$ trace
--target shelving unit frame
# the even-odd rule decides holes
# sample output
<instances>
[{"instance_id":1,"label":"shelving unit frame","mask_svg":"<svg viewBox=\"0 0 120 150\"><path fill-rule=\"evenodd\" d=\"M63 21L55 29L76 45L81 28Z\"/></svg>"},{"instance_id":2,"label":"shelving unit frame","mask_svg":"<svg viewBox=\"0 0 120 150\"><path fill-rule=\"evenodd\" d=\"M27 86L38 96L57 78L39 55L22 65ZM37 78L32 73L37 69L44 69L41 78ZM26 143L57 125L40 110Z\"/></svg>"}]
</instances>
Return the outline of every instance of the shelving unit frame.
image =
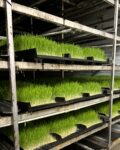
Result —
<instances>
[{"instance_id":1,"label":"shelving unit frame","mask_svg":"<svg viewBox=\"0 0 120 150\"><path fill-rule=\"evenodd\" d=\"M31 8L30 7L21 5L16 3L12 3L11 0L0 0L0 7L4 7L6 9L7 19L7 36L8 46L9 58L9 62L4 61L0 61L0 69L5 70L11 69L10 70L11 91L12 98L11 96L13 108L12 106L13 114L13 116L11 122L9 116L9 121L8 125L9 125L13 124L14 128L15 146L15 150L19 150L19 131L18 124L20 120L19 119L17 112L17 108L16 87L16 72L14 72L18 69L23 70L50 70L55 71L60 70L64 70L68 71L69 70L73 71L98 70L103 70L103 71L107 70L111 71L112 75L111 86L110 107L109 112L110 110L109 119L109 132L108 149L111 149L111 144L112 146L111 139L111 130L112 124L115 122L112 122L112 106L114 97L113 93L114 87L114 82L115 70L120 70L120 66L115 66L116 54L116 47L117 41L120 41L120 37L118 36L117 36L118 16L118 9L120 9L120 7L119 0L103 0L115 6L114 23L114 29L115 33L113 34L108 33L103 31L92 28L66 19L52 15L42 11ZM15 62L14 55L13 30L12 23L12 11L39 19L53 23L71 28L81 32L82 31L98 36L99 36L110 39L114 41L113 44L114 47L113 52L113 56L112 65L110 66L91 66L77 65L67 66L69 65L44 64L44 66L39 63L18 62ZM69 141L68 143L70 144L73 143ZM7 125L5 122L3 126ZM107 128L108 125L103 126ZM34 117L31 119L34 120Z\"/></svg>"}]
</instances>

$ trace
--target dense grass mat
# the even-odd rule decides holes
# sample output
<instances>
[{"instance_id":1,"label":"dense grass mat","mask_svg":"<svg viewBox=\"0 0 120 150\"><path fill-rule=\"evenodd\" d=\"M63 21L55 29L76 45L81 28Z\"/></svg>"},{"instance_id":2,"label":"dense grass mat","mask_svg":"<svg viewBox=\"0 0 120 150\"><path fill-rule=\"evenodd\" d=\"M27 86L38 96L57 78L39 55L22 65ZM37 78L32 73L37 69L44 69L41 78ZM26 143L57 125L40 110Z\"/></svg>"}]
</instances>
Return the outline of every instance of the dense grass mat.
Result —
<instances>
[{"instance_id":1,"label":"dense grass mat","mask_svg":"<svg viewBox=\"0 0 120 150\"><path fill-rule=\"evenodd\" d=\"M108 115L108 103L104 103L106 104L98 105L96 106L91 109L92 108L88 108L77 111L62 115L59 115L54 117L43 119L38 121L30 122L32 123L27 123L24 125L20 125L20 144L23 149L24 147L24 150L32 150L37 147L56 141L56 139L50 134L52 133L56 133L62 137L63 138L67 137L69 135L78 131L78 129L76 125L81 124L86 125L84 126L90 127L96 124L101 122L98 116L98 112L100 112L104 113ZM119 100L115 102L113 106L113 116L114 118L117 114L118 116L118 111L120 107L120 100ZM10 128L6 128L3 130L2 131L10 137L11 133Z\"/></svg>"},{"instance_id":2,"label":"dense grass mat","mask_svg":"<svg viewBox=\"0 0 120 150\"><path fill-rule=\"evenodd\" d=\"M107 115L108 117L109 113L109 104L107 101L106 103L100 104L96 106L95 107L97 112L101 112ZM114 101L112 109L112 113L113 117L116 117L118 114L119 109L120 111L120 100L115 100L117 101Z\"/></svg>"},{"instance_id":3,"label":"dense grass mat","mask_svg":"<svg viewBox=\"0 0 120 150\"><path fill-rule=\"evenodd\" d=\"M81 47L77 45L61 43L56 42L49 39L48 38L36 35L18 35L14 37L14 40L15 50L23 50L35 48L37 49L37 53L40 55L46 55L57 56L61 56L61 57L65 54L71 54L71 57L74 58L84 58L92 56L96 60L106 60L106 56L103 50L99 48L87 47ZM0 41L0 46L3 46L6 42L4 41Z\"/></svg>"},{"instance_id":4,"label":"dense grass mat","mask_svg":"<svg viewBox=\"0 0 120 150\"><path fill-rule=\"evenodd\" d=\"M102 93L101 92L101 87L110 87L110 84L109 77L103 77L97 76L99 77L89 77L71 78L62 80L58 78L52 78L42 79L34 81L18 81L17 84L17 91L18 101L26 102L30 102L32 106L40 105L45 104L54 103L55 101L55 97L65 97L65 98L67 101L73 99L82 97L82 93L90 93L90 95L94 95ZM3 99L10 100L10 89L8 85L9 85L7 81L0 81L0 99ZM115 82L115 90L120 88L120 78L118 77L116 77Z\"/></svg>"},{"instance_id":5,"label":"dense grass mat","mask_svg":"<svg viewBox=\"0 0 120 150\"><path fill-rule=\"evenodd\" d=\"M77 127L76 124L84 124L89 127L90 126L99 122L99 119L97 114L94 110L90 109L89 110L85 109L86 110L82 110L58 116L47 119L39 120L41 121L36 121L31 123L27 123L25 126L23 125L20 126L20 145L26 150L32 150L37 147L56 141L51 135L50 133L55 133L59 134L63 138L70 134L71 134L77 131ZM5 133L8 134L9 132L9 135L11 138L10 134L11 134L9 130L5 128ZM94 117L94 121L93 119Z\"/></svg>"}]
</instances>

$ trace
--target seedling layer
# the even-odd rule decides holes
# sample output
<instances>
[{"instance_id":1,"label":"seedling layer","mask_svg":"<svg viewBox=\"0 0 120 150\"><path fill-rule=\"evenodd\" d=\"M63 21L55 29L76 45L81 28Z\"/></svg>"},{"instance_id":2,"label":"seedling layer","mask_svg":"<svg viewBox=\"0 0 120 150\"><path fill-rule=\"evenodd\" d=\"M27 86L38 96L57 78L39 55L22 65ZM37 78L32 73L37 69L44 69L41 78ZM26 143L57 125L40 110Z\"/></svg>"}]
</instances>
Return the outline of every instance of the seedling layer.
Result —
<instances>
[{"instance_id":1,"label":"seedling layer","mask_svg":"<svg viewBox=\"0 0 120 150\"><path fill-rule=\"evenodd\" d=\"M26 150L31 150L31 147L41 146L41 145L49 143L54 141L54 138L51 137L49 133L56 133L62 136L62 138L66 137L66 136L71 134L77 131L76 124L82 124L87 126L88 127L89 127L100 122L99 118L97 113L100 112L104 113L108 115L108 103L105 103L105 104L98 107L97 107L98 109L93 108L93 109L88 108L74 112L63 115L61 115L54 117L50 118L50 120L45 119L43 124L43 120L39 121L35 124L35 123L30 124L30 126L28 122L28 128L21 127L20 138L21 139L22 139L21 144L25 149ZM119 100L115 102L113 106L113 116L114 118L117 114L118 116L118 111L120 107L120 100ZM27 141L32 141L33 145L30 146ZM41 129L41 121L42 123L42 127L44 127L44 128L43 132ZM37 129L35 133L34 131L34 127L35 128L35 130L37 125ZM39 134L36 134L40 132L38 131L42 132ZM44 135L41 137L40 134ZM34 137L37 137L35 140ZM39 138L40 140L40 141L38 140ZM26 141L27 143L24 142ZM21 136L22 134L22 137ZM49 140L46 140L47 139Z\"/></svg>"},{"instance_id":2,"label":"seedling layer","mask_svg":"<svg viewBox=\"0 0 120 150\"><path fill-rule=\"evenodd\" d=\"M77 131L78 130L76 124L83 124L87 126L92 126L92 125L97 123L100 122L100 121L97 114L94 110L90 109L83 109L85 110L81 110L74 112L49 118L50 119L43 119L39 121L31 122L33 123L28 123L25 125L20 125L20 144L24 149L25 150L32 150L37 147L50 143L56 141L51 135L51 133L55 133L59 134L63 138ZM6 133L11 139L11 135L9 129L6 130L6 127L5 129L5 135ZM9 136L8 134L9 133Z\"/></svg>"},{"instance_id":3,"label":"seedling layer","mask_svg":"<svg viewBox=\"0 0 120 150\"><path fill-rule=\"evenodd\" d=\"M96 112L99 112L97 113L101 112L107 115L108 117L109 113L109 103L107 102L103 104L101 104L98 106L96 106ZM120 110L120 100L118 100L113 103L112 112L112 116L115 117L118 115L118 111Z\"/></svg>"},{"instance_id":4,"label":"seedling layer","mask_svg":"<svg viewBox=\"0 0 120 150\"><path fill-rule=\"evenodd\" d=\"M17 81L17 93L18 101L26 102L30 102L32 106L40 105L45 104L54 103L55 101L55 97L65 97L66 100L70 100L75 98L79 98L82 97L82 93L90 93L90 95L100 94L101 92L101 87L110 87L109 82L110 84L109 78L100 76L92 78L88 77L85 80L84 78L86 77L76 78L72 78L61 80L57 78L54 79L52 78L43 79L34 81L35 82L25 81ZM3 99L10 100L10 89L8 85L9 85L7 81L0 81L0 99ZM115 82L115 89L119 89L120 82L120 78L118 77L116 77Z\"/></svg>"},{"instance_id":5,"label":"seedling layer","mask_svg":"<svg viewBox=\"0 0 120 150\"><path fill-rule=\"evenodd\" d=\"M48 118L37 121L31 122L32 123L27 123L24 125L20 125L20 144L24 149L25 150L31 150L37 147L39 147L52 142L56 141L51 135L51 133L55 133L59 134L63 138L73 133L78 131L77 124L82 124L87 126L88 127L89 127L96 124L101 122L98 116L98 112L101 112L106 114L107 116L108 114L108 103L103 104L92 108L88 108L73 112L66 114L55 116L48 119ZM116 100L113 106L113 116L114 118L117 114L118 116L118 111L120 107L120 100ZM8 127L7 129L5 128L4 130L7 135L11 138L11 135L10 130Z\"/></svg>"},{"instance_id":6,"label":"seedling layer","mask_svg":"<svg viewBox=\"0 0 120 150\"><path fill-rule=\"evenodd\" d=\"M37 49L37 53L40 55L45 55L58 56L62 57L64 53L65 54L71 54L71 57L74 58L85 58L90 56L94 57L95 60L106 60L106 56L104 51L103 50L99 48L87 47L81 47L77 45L71 44L59 43L55 41L53 41L45 37L40 36L36 35L37 36L33 35L27 34L29 35L18 35L14 37L14 40L15 50L23 50L35 48ZM5 41L1 41L0 44L1 42L0 46L4 45Z\"/></svg>"}]
</instances>

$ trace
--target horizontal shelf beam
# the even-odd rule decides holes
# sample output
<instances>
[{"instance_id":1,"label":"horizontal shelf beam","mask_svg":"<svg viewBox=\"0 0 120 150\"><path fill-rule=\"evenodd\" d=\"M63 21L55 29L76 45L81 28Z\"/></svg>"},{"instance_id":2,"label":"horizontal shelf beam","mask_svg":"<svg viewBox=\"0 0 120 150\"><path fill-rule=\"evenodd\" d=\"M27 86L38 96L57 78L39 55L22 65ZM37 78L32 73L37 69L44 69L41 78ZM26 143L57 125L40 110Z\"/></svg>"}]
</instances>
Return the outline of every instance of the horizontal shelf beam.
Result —
<instances>
[{"instance_id":1,"label":"horizontal shelf beam","mask_svg":"<svg viewBox=\"0 0 120 150\"><path fill-rule=\"evenodd\" d=\"M66 19L64 20L63 18L55 16L45 12L31 8L30 7L21 5L13 2L12 5L12 10L18 13L28 15L26 16L31 16L36 18L39 19L53 23L60 25L62 25L76 30L81 32L82 31L95 35L103 37L110 39L114 39L114 35L100 30L96 29L83 25L79 23L74 22ZM1 0L0 3L0 7L5 7L4 2L4 0ZM120 41L120 37L117 37L117 40Z\"/></svg>"},{"instance_id":2,"label":"horizontal shelf beam","mask_svg":"<svg viewBox=\"0 0 120 150\"><path fill-rule=\"evenodd\" d=\"M98 71L96 70L101 71L109 71L111 70L111 66L99 65L73 65L69 64L71 65L67 64L69 65L65 64L55 64L45 63L41 63L25 62L16 62L16 70L24 70L28 71L33 70L50 71L58 71L62 70L67 71ZM7 61L0 61L0 70L7 70L9 66ZM116 71L119 71L120 70L120 66L116 66Z\"/></svg>"},{"instance_id":3,"label":"horizontal shelf beam","mask_svg":"<svg viewBox=\"0 0 120 150\"><path fill-rule=\"evenodd\" d=\"M109 101L110 97L109 96L105 96L105 97L93 99L93 100L81 102L76 103L64 106L61 106L48 109L35 112L31 113L26 113L18 116L19 123L29 122L32 121L41 119L57 115L70 112L73 111L74 111L84 108L98 104ZM10 126L12 122L11 121L11 117L1 117L0 120L0 128L3 127ZM116 98L119 98L120 96L120 94L115 94L114 96L114 100Z\"/></svg>"},{"instance_id":4,"label":"horizontal shelf beam","mask_svg":"<svg viewBox=\"0 0 120 150\"><path fill-rule=\"evenodd\" d=\"M111 70L111 66L101 65L75 65L69 64L71 65L67 64L69 65L65 64L57 64L45 63L41 63L25 62L16 62L16 70L24 70L28 71L33 70L50 71L57 71L61 70L68 71L93 71L91 70L95 71L99 70L100 71L109 71ZM0 61L0 70L7 70L9 66L7 61ZM120 66L116 66L116 71L119 70L120 70Z\"/></svg>"}]
</instances>

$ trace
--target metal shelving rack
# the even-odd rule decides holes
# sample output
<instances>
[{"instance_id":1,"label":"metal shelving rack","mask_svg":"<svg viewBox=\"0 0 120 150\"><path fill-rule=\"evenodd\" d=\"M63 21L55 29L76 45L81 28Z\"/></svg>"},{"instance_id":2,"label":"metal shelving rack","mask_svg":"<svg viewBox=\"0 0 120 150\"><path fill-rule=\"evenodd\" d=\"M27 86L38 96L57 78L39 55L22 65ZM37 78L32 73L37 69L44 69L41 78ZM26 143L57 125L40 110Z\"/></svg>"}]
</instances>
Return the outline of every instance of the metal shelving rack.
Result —
<instances>
[{"instance_id":1,"label":"metal shelving rack","mask_svg":"<svg viewBox=\"0 0 120 150\"><path fill-rule=\"evenodd\" d=\"M92 132L89 133L89 132L77 138L67 142L56 147L56 149L59 149L64 147L75 142L77 140L79 140L85 137L103 129L109 126L109 136L108 149L111 149L111 132L112 124L116 123L120 121L120 118L116 121L112 121L112 110L113 100L115 97L113 92L114 88L114 84L115 70L120 70L120 66L115 66L116 54L116 47L117 41L120 41L120 37L118 35L117 37L118 16L118 9L120 9L119 0L103 0L106 2L113 5L115 7L114 20L114 34L112 34L99 30L78 23L52 15L42 11L31 8L27 6L19 5L21 4L12 3L11 0L0 0L0 7L4 7L6 9L7 19L7 36L8 46L9 62L5 61L0 61L0 69L6 70L10 69L10 75L11 91L12 107L13 115L11 120L11 117L0 118L1 123L0 127L8 126L13 124L14 128L14 136L15 150L19 150L19 132L18 123L21 123L34 120L43 118L67 112L74 110L80 109L86 107L100 103L101 99L102 102L109 101L109 96L105 97L106 98L100 99L95 99L93 103L87 103L86 105L84 102L82 107L81 103L73 108L69 106L70 107L65 107L58 111L57 110L50 110L43 112L39 112L31 114L28 114L18 115L17 105L16 90L16 69L21 70L50 70L55 71L62 70L66 71L70 70L75 71L96 70L111 71L111 94L110 99L109 120L109 124L106 123ZM110 66L94 66L74 65L52 64L46 64L22 62L15 62L14 55L14 46L13 37L12 16L12 11L39 19L60 25L65 26L78 31L83 31L94 35L99 36L113 40L113 47L114 45L113 54L112 65ZM117 98L120 95L116 95Z\"/></svg>"}]
</instances>

